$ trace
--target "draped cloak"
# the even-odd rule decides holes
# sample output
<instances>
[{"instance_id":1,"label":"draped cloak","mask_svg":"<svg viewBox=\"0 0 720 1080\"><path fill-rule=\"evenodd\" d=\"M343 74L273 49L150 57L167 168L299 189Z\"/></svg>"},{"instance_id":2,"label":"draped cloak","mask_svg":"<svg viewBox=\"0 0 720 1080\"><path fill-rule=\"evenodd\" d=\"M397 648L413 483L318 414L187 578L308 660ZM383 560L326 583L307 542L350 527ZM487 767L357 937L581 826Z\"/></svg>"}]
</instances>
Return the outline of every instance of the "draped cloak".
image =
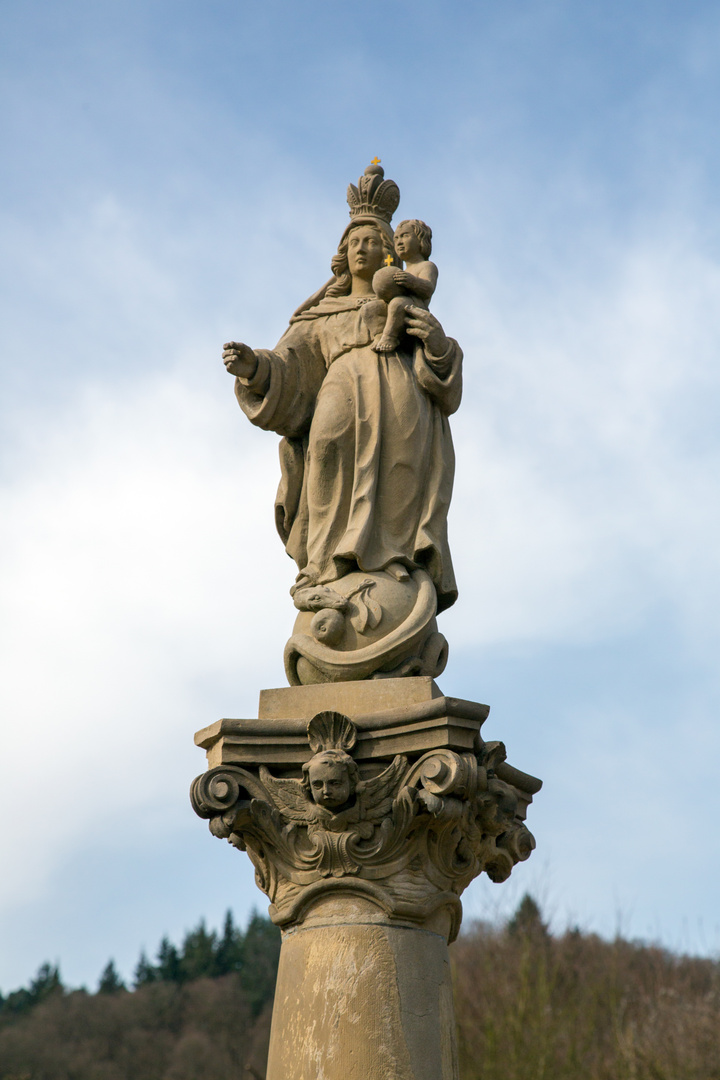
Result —
<instances>
[{"instance_id":1,"label":"draped cloak","mask_svg":"<svg viewBox=\"0 0 720 1080\"><path fill-rule=\"evenodd\" d=\"M329 583L358 568L364 572L381 571L393 563L428 571L436 587L439 612L454 603L457 593L447 537L447 518L454 476L454 454L448 418L460 404L462 351L452 338L445 356L433 358L419 339L405 351L378 354L370 347L378 327L372 328L366 296L322 298L315 306L296 315L274 351L257 350L258 368L251 379L236 378L236 394L243 410L254 425L283 435L280 447L282 476L276 500L276 524L287 551L312 583Z\"/></svg>"}]
</instances>

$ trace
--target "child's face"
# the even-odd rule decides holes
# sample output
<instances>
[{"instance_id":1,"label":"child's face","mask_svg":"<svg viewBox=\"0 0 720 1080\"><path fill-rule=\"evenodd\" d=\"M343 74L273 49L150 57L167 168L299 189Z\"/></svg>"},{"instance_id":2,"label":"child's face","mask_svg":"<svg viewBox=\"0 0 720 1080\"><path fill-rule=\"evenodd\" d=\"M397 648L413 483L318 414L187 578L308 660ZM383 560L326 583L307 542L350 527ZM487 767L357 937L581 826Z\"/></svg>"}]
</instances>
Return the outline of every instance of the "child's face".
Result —
<instances>
[{"instance_id":1,"label":"child's face","mask_svg":"<svg viewBox=\"0 0 720 1080\"><path fill-rule=\"evenodd\" d=\"M334 809L343 805L349 800L351 792L350 780L347 767L338 762L319 761L311 764L308 773L308 778L311 792L315 802L327 809Z\"/></svg>"},{"instance_id":2,"label":"child's face","mask_svg":"<svg viewBox=\"0 0 720 1080\"><path fill-rule=\"evenodd\" d=\"M394 245L397 254L404 262L416 255L420 254L419 240L413 227L407 223L401 223L395 232L394 237Z\"/></svg>"}]
</instances>

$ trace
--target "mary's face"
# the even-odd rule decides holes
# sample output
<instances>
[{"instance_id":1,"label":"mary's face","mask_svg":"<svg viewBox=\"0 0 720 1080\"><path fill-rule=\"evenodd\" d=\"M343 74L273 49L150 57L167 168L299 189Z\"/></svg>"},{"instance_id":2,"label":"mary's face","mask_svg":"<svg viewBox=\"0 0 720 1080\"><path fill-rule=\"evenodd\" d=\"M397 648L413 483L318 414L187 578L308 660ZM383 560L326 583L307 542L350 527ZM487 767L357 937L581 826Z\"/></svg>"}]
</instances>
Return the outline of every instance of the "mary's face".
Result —
<instances>
[{"instance_id":1,"label":"mary's face","mask_svg":"<svg viewBox=\"0 0 720 1080\"><path fill-rule=\"evenodd\" d=\"M370 282L374 274L384 263L384 250L381 238L377 229L370 225L356 227L350 233L348 239L348 264L351 275Z\"/></svg>"}]
</instances>

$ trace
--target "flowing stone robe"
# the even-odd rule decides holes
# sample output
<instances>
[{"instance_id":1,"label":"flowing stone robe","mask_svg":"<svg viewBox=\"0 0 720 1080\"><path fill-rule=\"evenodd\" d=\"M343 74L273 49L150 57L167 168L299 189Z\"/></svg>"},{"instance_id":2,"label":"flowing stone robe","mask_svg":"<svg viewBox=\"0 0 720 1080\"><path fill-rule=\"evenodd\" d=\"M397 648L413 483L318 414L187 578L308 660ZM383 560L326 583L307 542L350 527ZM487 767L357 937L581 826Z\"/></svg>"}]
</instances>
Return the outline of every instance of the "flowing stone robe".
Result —
<instances>
[{"instance_id":1,"label":"flowing stone robe","mask_svg":"<svg viewBox=\"0 0 720 1080\"><path fill-rule=\"evenodd\" d=\"M283 435L280 450L282 477L276 501L276 525L288 553L311 583L329 583L358 568L364 572L381 571L393 563L428 571L436 587L439 612L454 603L457 593L447 537L447 517L454 477L454 454L448 418L460 405L462 350L452 338L445 356L433 358L418 338L413 351L378 354L371 347L378 325L376 297L330 297L295 316L274 351L257 350L258 366L252 379L236 378L236 394L243 410L254 425Z\"/></svg>"}]
</instances>

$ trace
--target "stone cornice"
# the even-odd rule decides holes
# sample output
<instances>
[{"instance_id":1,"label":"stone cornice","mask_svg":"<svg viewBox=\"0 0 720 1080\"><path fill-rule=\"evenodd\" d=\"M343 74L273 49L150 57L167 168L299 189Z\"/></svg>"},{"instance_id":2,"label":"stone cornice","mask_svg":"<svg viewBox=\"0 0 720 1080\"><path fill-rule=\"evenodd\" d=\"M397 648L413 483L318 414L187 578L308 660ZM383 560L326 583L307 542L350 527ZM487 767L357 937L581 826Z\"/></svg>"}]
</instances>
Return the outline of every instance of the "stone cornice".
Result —
<instances>
[{"instance_id":1,"label":"stone cornice","mask_svg":"<svg viewBox=\"0 0 720 1080\"><path fill-rule=\"evenodd\" d=\"M460 923L460 893L483 871L494 881L506 880L515 864L529 856L535 843L524 823L525 811L541 782L506 764L503 743L482 741L479 730L488 710L483 705L440 696L371 715L359 713L354 720L334 711L324 711L309 719L222 721L198 734L197 740L207 749L211 769L194 781L191 796L195 812L209 820L210 831L248 853L255 867L257 884L269 896L273 921L286 928L301 922L318 897L336 894L363 896L394 920L422 926L440 910L446 912L445 929L452 940ZM325 767L345 786L343 805L317 802L310 779Z\"/></svg>"}]
</instances>

